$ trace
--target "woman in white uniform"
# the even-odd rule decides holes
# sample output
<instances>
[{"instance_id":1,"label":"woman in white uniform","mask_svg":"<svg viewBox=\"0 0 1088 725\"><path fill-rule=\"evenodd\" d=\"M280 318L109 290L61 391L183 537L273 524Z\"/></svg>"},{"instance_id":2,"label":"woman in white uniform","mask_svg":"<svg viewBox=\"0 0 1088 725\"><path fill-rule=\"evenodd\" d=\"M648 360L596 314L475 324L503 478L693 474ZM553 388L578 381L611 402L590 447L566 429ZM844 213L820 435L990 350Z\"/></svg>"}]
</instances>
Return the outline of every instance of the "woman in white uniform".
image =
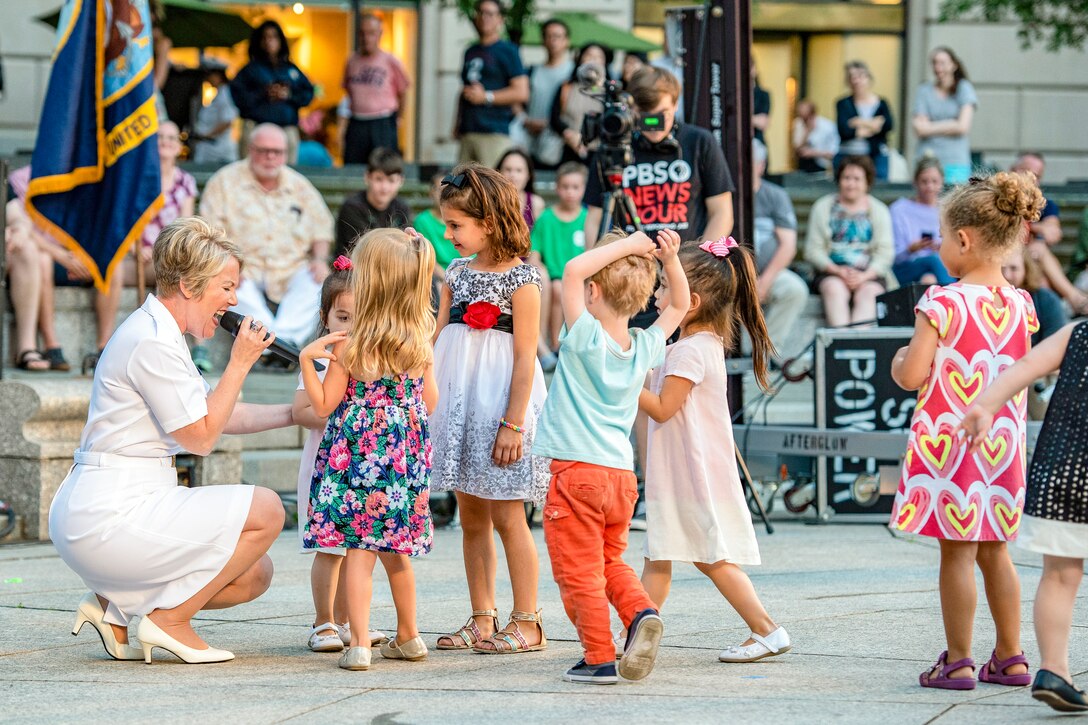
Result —
<instances>
[{"instance_id":1,"label":"woman in white uniform","mask_svg":"<svg viewBox=\"0 0 1088 725\"><path fill-rule=\"evenodd\" d=\"M163 229L153 248L158 289L114 332L96 367L87 423L72 468L53 501L49 517L50 535L61 557L92 589L79 604L74 635L89 621L98 632L108 654L117 659L150 661L153 647L168 650L189 664L233 660L233 653L207 646L189 623L199 610L225 608L255 599L267 589L273 572L267 551L282 528L285 515L277 494L268 489L244 485L179 488L172 457L183 450L207 456L222 433L242 434L292 425L290 405L255 405L236 402L247 373L274 337L259 322L245 319L218 386L211 391L193 364L182 335L210 338L218 324L217 316L235 304L243 259L237 246L200 218L180 218ZM137 646L129 645L127 624L138 614Z\"/></svg>"}]
</instances>

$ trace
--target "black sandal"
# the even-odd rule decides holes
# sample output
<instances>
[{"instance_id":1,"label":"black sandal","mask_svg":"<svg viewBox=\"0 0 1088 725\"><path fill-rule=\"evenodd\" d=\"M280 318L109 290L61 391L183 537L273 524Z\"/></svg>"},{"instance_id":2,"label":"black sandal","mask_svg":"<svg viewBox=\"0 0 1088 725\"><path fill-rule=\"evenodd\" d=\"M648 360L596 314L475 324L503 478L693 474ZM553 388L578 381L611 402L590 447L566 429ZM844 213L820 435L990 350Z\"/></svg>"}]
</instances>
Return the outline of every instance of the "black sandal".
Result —
<instances>
[{"instance_id":1,"label":"black sandal","mask_svg":"<svg viewBox=\"0 0 1088 725\"><path fill-rule=\"evenodd\" d=\"M44 351L44 355L50 364L50 370L59 371L65 372L70 370L70 365L65 358L61 347L49 348Z\"/></svg>"},{"instance_id":2,"label":"black sandal","mask_svg":"<svg viewBox=\"0 0 1088 725\"><path fill-rule=\"evenodd\" d=\"M44 372L50 370L49 362L42 355L38 350L32 349L28 349L19 354L16 365L18 369L33 372Z\"/></svg>"}]
</instances>

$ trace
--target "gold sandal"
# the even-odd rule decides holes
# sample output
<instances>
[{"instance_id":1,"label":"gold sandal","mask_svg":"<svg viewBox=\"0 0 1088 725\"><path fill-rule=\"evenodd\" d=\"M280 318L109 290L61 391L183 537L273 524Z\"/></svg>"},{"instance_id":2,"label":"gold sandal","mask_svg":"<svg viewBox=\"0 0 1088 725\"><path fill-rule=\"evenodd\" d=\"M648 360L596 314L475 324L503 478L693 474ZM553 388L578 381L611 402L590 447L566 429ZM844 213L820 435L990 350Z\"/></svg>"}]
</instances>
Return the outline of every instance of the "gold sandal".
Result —
<instances>
[{"instance_id":1,"label":"gold sandal","mask_svg":"<svg viewBox=\"0 0 1088 725\"><path fill-rule=\"evenodd\" d=\"M474 652L485 654L511 654L547 650L547 640L543 628L541 609L534 614L515 610L511 612L509 625L514 624L513 630L497 630L491 637L477 641L473 648ZM530 646L521 631L517 622L531 622L538 625L540 632L540 643ZM485 642L489 642L492 647L484 648L480 646Z\"/></svg>"},{"instance_id":2,"label":"gold sandal","mask_svg":"<svg viewBox=\"0 0 1088 725\"><path fill-rule=\"evenodd\" d=\"M450 645L443 645L440 641L436 641L436 650L465 650L470 649L484 638L476 622L474 617L490 617L493 621L495 631L499 629L496 609L488 609L486 610L474 610L465 625L454 633L442 635L438 639L448 638L454 643ZM458 637L465 644L458 644Z\"/></svg>"}]
</instances>

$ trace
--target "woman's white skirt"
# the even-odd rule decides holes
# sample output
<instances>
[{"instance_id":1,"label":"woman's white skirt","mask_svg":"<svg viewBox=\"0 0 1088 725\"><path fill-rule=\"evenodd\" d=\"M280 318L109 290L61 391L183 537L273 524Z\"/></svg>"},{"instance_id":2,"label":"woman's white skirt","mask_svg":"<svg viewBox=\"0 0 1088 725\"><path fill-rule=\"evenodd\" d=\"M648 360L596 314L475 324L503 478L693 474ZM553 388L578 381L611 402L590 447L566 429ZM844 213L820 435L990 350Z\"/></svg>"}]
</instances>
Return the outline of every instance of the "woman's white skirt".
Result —
<instances>
[{"instance_id":1,"label":"woman's white skirt","mask_svg":"<svg viewBox=\"0 0 1088 725\"><path fill-rule=\"evenodd\" d=\"M250 509L254 488L249 485L228 485L191 488L177 486L177 472L168 459L145 459L77 453L77 460L55 496L49 512L50 536L62 560L83 579L89 588L110 602L105 619L112 624L127 625L133 616L179 606L207 585L223 568L233 554ZM101 466L78 462L97 459Z\"/></svg>"}]
</instances>

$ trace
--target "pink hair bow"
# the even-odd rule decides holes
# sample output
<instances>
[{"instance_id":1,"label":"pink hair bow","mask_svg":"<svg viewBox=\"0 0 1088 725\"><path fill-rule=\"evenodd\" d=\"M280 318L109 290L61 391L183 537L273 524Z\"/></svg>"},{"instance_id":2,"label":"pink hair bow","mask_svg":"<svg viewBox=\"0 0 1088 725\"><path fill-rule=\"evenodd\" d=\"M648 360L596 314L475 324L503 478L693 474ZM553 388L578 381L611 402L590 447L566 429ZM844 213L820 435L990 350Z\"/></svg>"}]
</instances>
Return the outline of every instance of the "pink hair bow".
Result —
<instances>
[{"instance_id":1,"label":"pink hair bow","mask_svg":"<svg viewBox=\"0 0 1088 725\"><path fill-rule=\"evenodd\" d=\"M347 256L339 255L333 263L333 267L338 271L351 270L353 266L351 260Z\"/></svg>"},{"instance_id":2,"label":"pink hair bow","mask_svg":"<svg viewBox=\"0 0 1088 725\"><path fill-rule=\"evenodd\" d=\"M411 237L417 240L421 241L425 240L422 234L412 227L408 226L409 227L405 227L404 232Z\"/></svg>"},{"instance_id":3,"label":"pink hair bow","mask_svg":"<svg viewBox=\"0 0 1088 725\"><path fill-rule=\"evenodd\" d=\"M728 257L730 250L739 246L735 239L730 236L726 237L724 236L716 240L709 240L699 245L700 249L721 258Z\"/></svg>"}]
</instances>

